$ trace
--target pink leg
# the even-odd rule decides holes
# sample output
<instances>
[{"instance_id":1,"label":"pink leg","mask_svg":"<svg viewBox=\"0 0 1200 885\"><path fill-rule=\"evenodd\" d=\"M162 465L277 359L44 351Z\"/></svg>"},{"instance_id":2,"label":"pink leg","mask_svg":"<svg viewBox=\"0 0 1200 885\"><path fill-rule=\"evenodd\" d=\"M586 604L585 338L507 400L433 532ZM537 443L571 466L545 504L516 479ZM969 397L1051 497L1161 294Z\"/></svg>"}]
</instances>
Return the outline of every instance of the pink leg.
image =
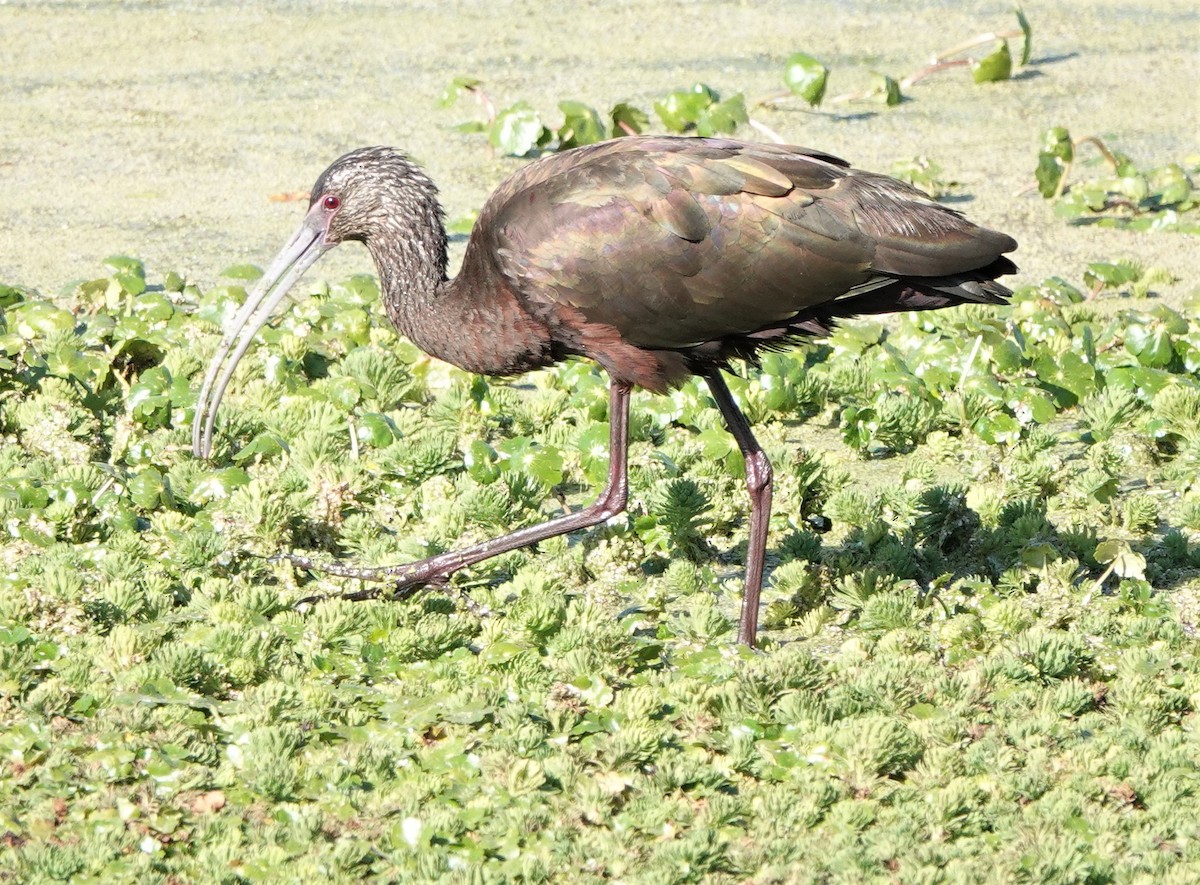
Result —
<instances>
[{"instance_id":1,"label":"pink leg","mask_svg":"<svg viewBox=\"0 0 1200 885\"><path fill-rule=\"evenodd\" d=\"M704 377L744 457L747 484L750 500L750 524L746 563L745 587L737 640L753 648L756 641L759 604L764 568L766 543L772 502L772 466L751 431L749 424L735 402L718 369L706 371Z\"/></svg>"},{"instance_id":2,"label":"pink leg","mask_svg":"<svg viewBox=\"0 0 1200 885\"><path fill-rule=\"evenodd\" d=\"M502 553L534 544L546 539L596 525L624 511L627 503L628 491L627 463L630 385L613 382L610 388L610 462L607 482L597 501L585 509L457 551L450 551L413 563L383 567L356 567L336 562L320 563L306 556L283 553L275 558L288 561L299 567L339 576L394 584L393 596L445 579L458 570ZM381 594L376 590L345 594L343 598L358 599L372 598Z\"/></svg>"}]
</instances>

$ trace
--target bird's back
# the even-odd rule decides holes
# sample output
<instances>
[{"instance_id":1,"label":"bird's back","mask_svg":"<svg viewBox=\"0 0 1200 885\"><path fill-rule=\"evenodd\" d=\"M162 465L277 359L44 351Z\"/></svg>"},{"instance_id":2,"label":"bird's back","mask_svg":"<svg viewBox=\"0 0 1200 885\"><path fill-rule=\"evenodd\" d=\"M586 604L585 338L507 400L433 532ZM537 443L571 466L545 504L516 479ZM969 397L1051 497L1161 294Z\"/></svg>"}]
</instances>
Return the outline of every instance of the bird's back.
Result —
<instances>
[{"instance_id":1,"label":"bird's back","mask_svg":"<svg viewBox=\"0 0 1200 885\"><path fill-rule=\"evenodd\" d=\"M836 157L799 147L751 144L724 139L639 137L620 139L548 157L528 165L503 184L483 208L464 266L487 260L532 314L569 342L588 326L613 330L626 343L645 350L680 352L690 361L752 355L756 348L825 329L837 316L946 306L964 301L999 302L1008 291L992 280L1016 269L1003 255L1017 246L1009 236L977 226L908 185L888 177L854 169Z\"/></svg>"}]
</instances>

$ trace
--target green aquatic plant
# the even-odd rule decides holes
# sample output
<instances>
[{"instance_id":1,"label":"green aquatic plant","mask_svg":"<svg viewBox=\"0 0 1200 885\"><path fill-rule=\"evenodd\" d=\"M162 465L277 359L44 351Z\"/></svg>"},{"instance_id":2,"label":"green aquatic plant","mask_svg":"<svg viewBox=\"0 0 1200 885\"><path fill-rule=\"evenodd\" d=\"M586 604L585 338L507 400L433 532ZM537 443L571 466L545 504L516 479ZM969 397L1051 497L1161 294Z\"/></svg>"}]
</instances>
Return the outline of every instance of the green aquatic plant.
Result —
<instances>
[{"instance_id":1,"label":"green aquatic plant","mask_svg":"<svg viewBox=\"0 0 1200 885\"><path fill-rule=\"evenodd\" d=\"M1043 133L1035 174L1037 188L1043 197L1054 202L1055 213L1073 223L1140 231L1174 231L1194 234L1200 232L1200 223L1194 217L1200 205L1200 191L1194 183L1200 172L1200 158L1193 156L1161 166L1145 169L1137 167L1130 157L1111 148L1097 136L1074 138L1065 127L1055 126ZM1070 182L1070 175L1077 165L1080 149L1087 146L1099 153L1109 170L1108 174ZM1102 275L1101 282L1110 281Z\"/></svg>"},{"instance_id":2,"label":"green aquatic plant","mask_svg":"<svg viewBox=\"0 0 1200 885\"><path fill-rule=\"evenodd\" d=\"M893 107L906 100L906 92L921 80L946 70L961 67L969 67L974 83L987 83L1011 79L1015 69L1030 65L1032 54L1032 28L1021 7L1014 8L1018 29L980 34L962 43L935 53L927 65L905 78L897 79L884 73L870 72L870 87L826 98L830 69L816 57L806 52L794 52L785 62L782 78L787 88L784 92L767 96L757 103L764 106L775 106L792 99L800 99L814 109L823 103L871 102ZM1020 38L1020 52L1015 62L1007 41ZM973 54L978 47L986 47L988 51L984 55Z\"/></svg>"},{"instance_id":3,"label":"green aquatic plant","mask_svg":"<svg viewBox=\"0 0 1200 885\"><path fill-rule=\"evenodd\" d=\"M340 577L309 574L269 557L290 548L371 563L402 562L575 508L604 480L608 460L604 381L593 366L569 362L532 382L474 378L426 359L391 332L369 279L311 286L232 380L218 456L209 464L187 454L196 377L251 267L206 291L120 259L61 302L13 285L0 290L0 558L0 779L1 875L19 881L271 880L592 880L784 881L798 867L834 882L886 877L1078 881L1195 879L1196 757L1190 733L1200 682L1194 647L1200 447L1200 332L1191 307L1129 300L1099 311L1086 295L1107 269L1077 268L1017 291L1011 309L905 315L885 324L863 320L729 379L777 466L762 651L742 652L733 643L744 524L736 452L695 382L651 397L632 431L631 514L401 599L318 599L363 588ZM864 459L846 428L869 434ZM1132 277L1105 291L1132 292Z\"/></svg>"},{"instance_id":4,"label":"green aquatic plant","mask_svg":"<svg viewBox=\"0 0 1200 885\"><path fill-rule=\"evenodd\" d=\"M626 102L617 103L603 116L593 107L577 100L564 100L557 103L563 122L556 127L546 126L540 113L524 100L499 110L484 90L482 80L469 77L455 77L444 91L441 107L451 107L465 96L472 96L483 112L484 119L464 122L457 127L460 132L486 135L491 149L504 155L523 157L538 151L564 150L598 142L610 138L641 133L648 127L649 119L645 112Z\"/></svg>"},{"instance_id":5,"label":"green aquatic plant","mask_svg":"<svg viewBox=\"0 0 1200 885\"><path fill-rule=\"evenodd\" d=\"M986 83L1011 79L1015 67L1023 67L1029 65L1032 59L1032 27L1021 7L1015 7L1013 11L1017 19L1018 28L1006 31L982 33L964 42L935 53L928 66L901 80L901 87L906 89L924 78L950 68L969 66L974 83ZM1015 63L1008 40L1021 39L1021 48ZM984 56L969 54L979 47L986 47L989 51Z\"/></svg>"}]
</instances>

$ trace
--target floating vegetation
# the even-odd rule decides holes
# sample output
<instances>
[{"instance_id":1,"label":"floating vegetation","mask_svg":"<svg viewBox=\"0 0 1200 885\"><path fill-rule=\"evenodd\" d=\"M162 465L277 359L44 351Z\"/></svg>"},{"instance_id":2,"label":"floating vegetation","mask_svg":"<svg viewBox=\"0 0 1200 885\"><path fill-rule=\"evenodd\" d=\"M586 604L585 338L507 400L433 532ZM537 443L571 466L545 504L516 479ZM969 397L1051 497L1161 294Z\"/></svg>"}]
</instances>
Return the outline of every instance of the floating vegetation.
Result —
<instances>
[{"instance_id":1,"label":"floating vegetation","mask_svg":"<svg viewBox=\"0 0 1200 885\"><path fill-rule=\"evenodd\" d=\"M1042 196L1055 202L1055 213L1076 223L1139 231L1169 231L1200 234L1200 190L1194 183L1200 173L1200 156L1191 156L1182 161L1148 169L1138 168L1128 156L1112 149L1096 135L1073 139L1065 127L1052 127L1043 135L1036 172L1037 187ZM1070 181L1071 172L1077 167L1079 151L1086 146L1095 150L1108 168L1110 174Z\"/></svg>"},{"instance_id":2,"label":"floating vegetation","mask_svg":"<svg viewBox=\"0 0 1200 885\"><path fill-rule=\"evenodd\" d=\"M746 529L738 453L695 381L634 409L630 511L598 529L492 559L405 601L336 599L360 585L270 560L281 549L380 564L414 559L579 506L603 483L607 460L605 381L591 364L571 362L511 384L467 375L429 359L391 332L370 277L303 287L293 310L262 334L229 388L211 464L189 454L197 376L255 269L231 268L227 284L203 291L174 273L159 280L125 257L57 302L21 287L0 286L0 506L5 532L0 580L0 874L16 881L276 880L501 881L782 881L801 867L815 879L1099 882L1200 876L1195 719L1200 676L1193 637L1200 614L1200 313L1163 307L1094 311L1087 298L1129 295L1150 272L1116 261L1019 290L1010 309L966 308L854 323L729 380L776 465L776 499L760 654L734 645Z\"/></svg>"}]
</instances>

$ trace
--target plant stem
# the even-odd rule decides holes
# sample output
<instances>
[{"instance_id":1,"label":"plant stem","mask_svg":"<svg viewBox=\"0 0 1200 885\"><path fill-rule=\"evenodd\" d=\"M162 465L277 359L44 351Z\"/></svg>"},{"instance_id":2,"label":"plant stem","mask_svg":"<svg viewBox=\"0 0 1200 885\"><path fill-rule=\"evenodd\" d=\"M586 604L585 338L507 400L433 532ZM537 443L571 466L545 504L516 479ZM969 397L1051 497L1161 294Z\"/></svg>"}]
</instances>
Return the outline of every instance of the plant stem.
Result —
<instances>
[{"instance_id":1,"label":"plant stem","mask_svg":"<svg viewBox=\"0 0 1200 885\"><path fill-rule=\"evenodd\" d=\"M1073 163L1070 159L1063 162L1063 168L1052 198L1056 200L1064 193L1069 173Z\"/></svg>"},{"instance_id":2,"label":"plant stem","mask_svg":"<svg viewBox=\"0 0 1200 885\"><path fill-rule=\"evenodd\" d=\"M920 80L933 74L949 68L955 67L968 66L971 61L965 60L947 61L936 61L925 68L913 74L901 81L901 85L902 89L907 89Z\"/></svg>"},{"instance_id":3,"label":"plant stem","mask_svg":"<svg viewBox=\"0 0 1200 885\"><path fill-rule=\"evenodd\" d=\"M769 94L759 99L754 106L763 107L770 107L775 103L786 99L795 98L794 94L787 90L783 90L778 92Z\"/></svg>"},{"instance_id":4,"label":"plant stem","mask_svg":"<svg viewBox=\"0 0 1200 885\"><path fill-rule=\"evenodd\" d=\"M1116 157L1103 141L1098 136L1088 135L1072 141L1073 150L1078 150L1082 145L1091 144L1099 151L1115 172L1119 172L1119 162ZM1062 171L1052 199L1059 199L1066 190L1068 176L1073 164L1073 160L1064 160Z\"/></svg>"},{"instance_id":5,"label":"plant stem","mask_svg":"<svg viewBox=\"0 0 1200 885\"><path fill-rule=\"evenodd\" d=\"M762 123L752 118L748 118L747 123L753 129L763 135L777 144L785 144L786 140L774 130Z\"/></svg>"},{"instance_id":6,"label":"plant stem","mask_svg":"<svg viewBox=\"0 0 1200 885\"><path fill-rule=\"evenodd\" d=\"M1115 172L1119 172L1120 164L1116 157L1103 141L1097 136L1090 135L1073 140L1073 145L1076 149L1085 144L1091 144L1102 154L1105 159L1112 167Z\"/></svg>"},{"instance_id":7,"label":"plant stem","mask_svg":"<svg viewBox=\"0 0 1200 885\"><path fill-rule=\"evenodd\" d=\"M980 34L968 41L934 55L934 64L940 64L950 58L975 47L992 41L1013 39L1024 36L1024 32L1020 29Z\"/></svg>"},{"instance_id":8,"label":"plant stem","mask_svg":"<svg viewBox=\"0 0 1200 885\"><path fill-rule=\"evenodd\" d=\"M961 395L965 382L978 355L982 342L982 335L977 335L975 339L973 347L962 367L958 384L958 390Z\"/></svg>"},{"instance_id":9,"label":"plant stem","mask_svg":"<svg viewBox=\"0 0 1200 885\"><path fill-rule=\"evenodd\" d=\"M1116 567L1116 560L1114 559L1096 580L1080 602L1081 607L1086 607L1097 592L1101 591L1104 583L1107 579L1114 571Z\"/></svg>"}]
</instances>

